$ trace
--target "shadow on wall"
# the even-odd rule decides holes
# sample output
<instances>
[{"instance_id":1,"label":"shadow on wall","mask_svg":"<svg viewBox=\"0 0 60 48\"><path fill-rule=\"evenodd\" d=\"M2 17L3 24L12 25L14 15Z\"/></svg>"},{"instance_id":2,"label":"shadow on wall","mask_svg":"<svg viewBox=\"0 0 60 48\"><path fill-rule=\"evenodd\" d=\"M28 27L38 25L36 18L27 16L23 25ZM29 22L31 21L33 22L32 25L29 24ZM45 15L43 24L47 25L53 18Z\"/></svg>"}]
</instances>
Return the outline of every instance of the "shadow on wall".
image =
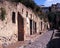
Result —
<instances>
[{"instance_id":1,"label":"shadow on wall","mask_svg":"<svg viewBox=\"0 0 60 48\"><path fill-rule=\"evenodd\" d=\"M60 48L60 33L58 31L55 35L55 37L57 37L59 38L51 39L47 45L47 48Z\"/></svg>"}]
</instances>

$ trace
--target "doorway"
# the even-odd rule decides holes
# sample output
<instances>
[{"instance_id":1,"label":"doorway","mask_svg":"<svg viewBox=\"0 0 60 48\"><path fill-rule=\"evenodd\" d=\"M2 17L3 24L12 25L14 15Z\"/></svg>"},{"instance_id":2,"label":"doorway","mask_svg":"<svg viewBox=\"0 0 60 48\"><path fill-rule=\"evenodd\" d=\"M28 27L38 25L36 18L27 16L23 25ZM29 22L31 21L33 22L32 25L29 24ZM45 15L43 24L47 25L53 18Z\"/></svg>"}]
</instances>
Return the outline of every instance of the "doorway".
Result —
<instances>
[{"instance_id":1,"label":"doorway","mask_svg":"<svg viewBox=\"0 0 60 48\"><path fill-rule=\"evenodd\" d=\"M30 20L30 35L32 35L32 20Z\"/></svg>"},{"instance_id":2,"label":"doorway","mask_svg":"<svg viewBox=\"0 0 60 48\"><path fill-rule=\"evenodd\" d=\"M24 41L24 20L19 12L18 13L18 18L17 16L18 26L18 41Z\"/></svg>"}]
</instances>

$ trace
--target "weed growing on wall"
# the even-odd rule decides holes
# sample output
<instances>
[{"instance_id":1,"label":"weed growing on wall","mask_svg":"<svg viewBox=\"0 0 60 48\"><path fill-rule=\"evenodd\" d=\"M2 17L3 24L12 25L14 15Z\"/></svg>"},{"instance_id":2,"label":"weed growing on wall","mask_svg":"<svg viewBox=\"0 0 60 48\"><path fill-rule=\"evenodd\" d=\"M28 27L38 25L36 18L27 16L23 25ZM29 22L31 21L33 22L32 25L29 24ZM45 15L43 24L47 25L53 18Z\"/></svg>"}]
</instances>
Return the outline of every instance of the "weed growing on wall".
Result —
<instances>
[{"instance_id":1,"label":"weed growing on wall","mask_svg":"<svg viewBox=\"0 0 60 48\"><path fill-rule=\"evenodd\" d=\"M5 20L6 11L5 8L1 8L1 13L0 18L2 21Z\"/></svg>"}]
</instances>

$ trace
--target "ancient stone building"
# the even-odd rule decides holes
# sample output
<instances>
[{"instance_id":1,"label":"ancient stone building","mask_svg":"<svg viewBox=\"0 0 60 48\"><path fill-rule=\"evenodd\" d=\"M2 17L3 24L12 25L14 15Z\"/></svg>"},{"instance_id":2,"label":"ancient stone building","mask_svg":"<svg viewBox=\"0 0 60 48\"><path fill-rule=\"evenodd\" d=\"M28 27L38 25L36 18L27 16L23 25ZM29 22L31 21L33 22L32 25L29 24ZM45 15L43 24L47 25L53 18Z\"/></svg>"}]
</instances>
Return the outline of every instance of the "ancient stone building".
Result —
<instances>
[{"instance_id":1,"label":"ancient stone building","mask_svg":"<svg viewBox=\"0 0 60 48\"><path fill-rule=\"evenodd\" d=\"M51 12L60 12L60 3L56 3L58 4L52 4L51 8Z\"/></svg>"},{"instance_id":2,"label":"ancient stone building","mask_svg":"<svg viewBox=\"0 0 60 48\"><path fill-rule=\"evenodd\" d=\"M31 37L34 35L38 34L44 30L44 32L48 29L46 28L48 25L47 26L45 25L46 23L37 16L31 9L24 6L23 4L19 3L17 4L13 2L3 1L5 2L0 2L0 44L8 44L6 45L17 42L18 41L32 40L31 39ZM45 27L44 28L44 26L45 26Z\"/></svg>"}]
</instances>

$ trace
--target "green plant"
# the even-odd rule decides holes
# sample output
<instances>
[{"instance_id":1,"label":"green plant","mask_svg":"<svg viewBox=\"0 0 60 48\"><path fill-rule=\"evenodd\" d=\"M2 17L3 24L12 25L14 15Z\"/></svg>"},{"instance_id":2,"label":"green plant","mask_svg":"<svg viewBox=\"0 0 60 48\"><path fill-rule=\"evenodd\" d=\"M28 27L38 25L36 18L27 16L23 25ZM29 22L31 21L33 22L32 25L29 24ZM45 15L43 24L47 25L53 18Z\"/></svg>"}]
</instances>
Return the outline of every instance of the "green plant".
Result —
<instances>
[{"instance_id":1,"label":"green plant","mask_svg":"<svg viewBox=\"0 0 60 48\"><path fill-rule=\"evenodd\" d=\"M3 21L5 19L6 11L4 8L1 8L1 20Z\"/></svg>"}]
</instances>

